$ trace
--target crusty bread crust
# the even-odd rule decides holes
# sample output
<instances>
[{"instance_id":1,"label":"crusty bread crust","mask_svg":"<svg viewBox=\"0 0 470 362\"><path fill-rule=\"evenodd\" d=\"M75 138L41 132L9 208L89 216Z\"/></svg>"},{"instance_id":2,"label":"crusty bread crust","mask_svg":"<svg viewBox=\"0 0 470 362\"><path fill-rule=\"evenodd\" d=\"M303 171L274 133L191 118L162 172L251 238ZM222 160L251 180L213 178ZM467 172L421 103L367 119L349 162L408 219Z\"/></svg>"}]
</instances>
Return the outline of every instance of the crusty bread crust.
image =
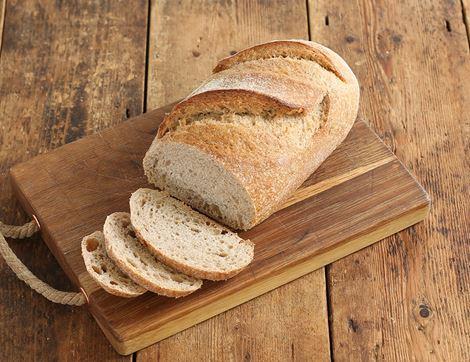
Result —
<instances>
[{"instance_id":1,"label":"crusty bread crust","mask_svg":"<svg viewBox=\"0 0 470 362\"><path fill-rule=\"evenodd\" d=\"M166 189L165 181L157 180L149 168L156 167L154 162L165 149L166 144L175 143L198 149L207 154L225 170L236 178L250 196L255 215L249 222L225 221L207 209L190 200L182 199L187 203L214 218L236 229L249 229L277 211L282 204L334 150L345 138L352 126L357 115L359 99L359 87L356 77L343 59L333 51L317 43L301 40L285 40L271 42L246 49L219 62L209 80L174 108L161 128L144 161L144 168L150 180L159 187ZM310 117L315 118L318 123L309 135L308 142L304 142L307 134L303 132L288 133L273 140L273 133L242 122L231 121L217 122L217 116L203 118L215 110L225 115L248 114L254 121L258 115L265 116L265 128L269 128L271 119L277 122L277 128L282 128L282 120L288 123L296 119L303 123ZM238 95L247 90L259 90L258 83L244 74L256 74L256 79L267 79L263 84L264 97L271 98L271 102L261 102L255 97L248 98ZM288 112L275 105L284 103L297 106L298 112ZM233 99L228 102L226 90L232 88ZM278 83L286 86L281 91L273 79L280 79ZM208 102L204 100L207 91L212 92ZM187 117L188 114L196 118L196 123Z\"/></svg>"},{"instance_id":2,"label":"crusty bread crust","mask_svg":"<svg viewBox=\"0 0 470 362\"><path fill-rule=\"evenodd\" d=\"M344 69L333 61L329 53L329 49L317 43L301 40L293 39L295 40L278 40L257 45L240 51L233 55L220 60L212 72L217 73L230 68L237 64L247 61L277 57L289 57L313 60L329 71L335 74L341 80L346 81L343 73Z\"/></svg>"},{"instance_id":3,"label":"crusty bread crust","mask_svg":"<svg viewBox=\"0 0 470 362\"><path fill-rule=\"evenodd\" d=\"M287 115L301 114L317 106L322 99L324 95L319 89L305 82L295 79L290 79L277 73L261 72L242 72L238 71L220 73L210 78L186 98L175 106L170 114L166 116L158 130L157 137L161 138L170 129L176 126L181 119L187 120L193 116L203 113L230 111L235 112L248 112L252 114L262 114L268 111L272 113Z\"/></svg>"}]
</instances>

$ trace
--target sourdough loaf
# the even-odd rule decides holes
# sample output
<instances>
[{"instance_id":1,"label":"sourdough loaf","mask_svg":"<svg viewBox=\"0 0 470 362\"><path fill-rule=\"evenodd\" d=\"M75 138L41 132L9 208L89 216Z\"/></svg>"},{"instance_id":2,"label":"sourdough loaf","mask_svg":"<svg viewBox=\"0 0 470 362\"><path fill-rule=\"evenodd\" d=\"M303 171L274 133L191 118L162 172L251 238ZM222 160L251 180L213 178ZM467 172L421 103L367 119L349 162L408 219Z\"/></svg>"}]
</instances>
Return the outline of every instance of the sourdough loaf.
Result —
<instances>
[{"instance_id":1,"label":"sourdough loaf","mask_svg":"<svg viewBox=\"0 0 470 362\"><path fill-rule=\"evenodd\" d=\"M156 137L144 159L144 170L150 182L193 207L234 229L249 229L276 211L282 204L331 153L344 140L358 114L359 88L356 78L344 60L331 50L317 43L300 40L287 40L267 43L248 48L220 61L214 70L214 74L185 99L176 105L160 126Z\"/></svg>"},{"instance_id":2,"label":"sourdough loaf","mask_svg":"<svg viewBox=\"0 0 470 362\"><path fill-rule=\"evenodd\" d=\"M144 245L165 264L185 274L204 279L215 280L224 280L236 275L252 261L255 247L251 241L241 239L237 234L232 232L165 193L157 190L140 189L132 194L130 201L131 221L136 234Z\"/></svg>"}]
</instances>

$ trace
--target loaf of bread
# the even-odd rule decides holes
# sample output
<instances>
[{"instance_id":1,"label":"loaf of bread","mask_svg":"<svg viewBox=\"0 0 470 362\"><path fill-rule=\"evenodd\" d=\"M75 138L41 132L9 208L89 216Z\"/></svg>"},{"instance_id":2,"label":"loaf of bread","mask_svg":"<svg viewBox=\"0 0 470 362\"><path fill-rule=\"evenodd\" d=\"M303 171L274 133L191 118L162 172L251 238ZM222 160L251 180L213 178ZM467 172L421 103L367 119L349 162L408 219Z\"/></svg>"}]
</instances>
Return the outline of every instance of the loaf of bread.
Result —
<instances>
[{"instance_id":1,"label":"loaf of bread","mask_svg":"<svg viewBox=\"0 0 470 362\"><path fill-rule=\"evenodd\" d=\"M319 44L301 40L286 40L267 43L248 48L220 61L209 78L189 96L176 105L160 126L156 138L144 158L145 173L151 183L211 217L235 229L248 229L262 221L278 209L282 204L334 150L344 139L354 123L358 111L359 87L356 78L344 60L331 50Z\"/></svg>"}]
</instances>

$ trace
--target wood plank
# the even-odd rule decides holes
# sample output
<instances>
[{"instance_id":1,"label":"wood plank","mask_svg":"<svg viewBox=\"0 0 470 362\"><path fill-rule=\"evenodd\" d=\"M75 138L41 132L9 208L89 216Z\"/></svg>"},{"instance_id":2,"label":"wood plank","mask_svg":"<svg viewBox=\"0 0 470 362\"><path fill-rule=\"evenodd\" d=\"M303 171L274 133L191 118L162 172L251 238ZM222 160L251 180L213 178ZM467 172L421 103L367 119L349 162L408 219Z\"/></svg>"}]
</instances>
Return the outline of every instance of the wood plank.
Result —
<instances>
[{"instance_id":1,"label":"wood plank","mask_svg":"<svg viewBox=\"0 0 470 362\"><path fill-rule=\"evenodd\" d=\"M134 2L130 5L124 1L107 3L91 1L80 2L8 1L7 5L0 64L0 206L0 220L18 225L27 219L12 194L7 172L12 165L98 130L120 122L128 117L142 112L145 63L145 43L147 18L145 1ZM90 360L98 356L102 359L130 360L117 356L85 308L74 308L55 305L33 292L15 277L4 262L0 260L0 277L2 284L0 291L0 355L2 360L30 360L32 355L37 360L57 360L61 359ZM63 273L39 236L27 241L10 241L18 256L39 276L56 287L65 290L75 290Z\"/></svg>"},{"instance_id":2,"label":"wood plank","mask_svg":"<svg viewBox=\"0 0 470 362\"><path fill-rule=\"evenodd\" d=\"M470 102L470 67L468 43L459 2L417 1L389 3L366 0L351 2L310 0L310 24L313 38L342 53L357 75L362 87L362 112L389 146L430 192L433 203L430 216L426 221L395 236L333 264L327 271L332 312L331 328L334 359L339 360L469 360L470 300L470 262L468 248L469 224L468 183L469 119L467 107Z\"/></svg>"},{"instance_id":3,"label":"wood plank","mask_svg":"<svg viewBox=\"0 0 470 362\"><path fill-rule=\"evenodd\" d=\"M308 28L305 1L298 0L287 2L279 0L269 2L246 0L234 2L226 1L176 2L168 0L164 1L152 1L148 90L148 109L156 108L184 97L211 73L212 69L218 60L236 51L257 43L282 38L308 38ZM294 356L299 359L308 357L319 360L329 360L329 345L325 290L325 278L323 269L265 295L252 302L244 304L147 349L137 354L138 360L154 360L156 355L165 360L177 355L183 360L257 359L261 360L288 359ZM259 326L270 326L260 334ZM231 349L226 348L230 340Z\"/></svg>"},{"instance_id":4,"label":"wood plank","mask_svg":"<svg viewBox=\"0 0 470 362\"><path fill-rule=\"evenodd\" d=\"M28 211L36 215L41 227L43 237L63 268L74 282L85 290L89 298L88 306L110 341L120 353L127 354L147 346L287 283L421 220L428 213L429 201L426 194L409 173L363 122L357 121L347 138L297 192L303 196L294 198L301 201L282 209L256 227L239 235L255 242L255 257L250 266L235 277L225 282L206 282L200 290L184 298L172 299L150 293L129 299L112 296L100 288L86 271L81 254L80 242L83 236L101 228L106 216L115 211L128 210L129 195L138 188L147 186L141 161L154 137L156 129L170 107L165 107L150 112L117 126L77 141L18 165L12 169L12 179L22 203ZM291 351L291 344L282 352ZM306 190L312 193L305 198ZM278 304L285 305L283 298Z\"/></svg>"},{"instance_id":5,"label":"wood plank","mask_svg":"<svg viewBox=\"0 0 470 362\"><path fill-rule=\"evenodd\" d=\"M462 11L462 15L465 28L467 36L467 40L469 48L470 50L470 0L461 0Z\"/></svg>"},{"instance_id":6,"label":"wood plank","mask_svg":"<svg viewBox=\"0 0 470 362\"><path fill-rule=\"evenodd\" d=\"M0 58L1 56L1 52L3 36L4 22L6 10L6 0L1 0L0 3Z\"/></svg>"}]
</instances>

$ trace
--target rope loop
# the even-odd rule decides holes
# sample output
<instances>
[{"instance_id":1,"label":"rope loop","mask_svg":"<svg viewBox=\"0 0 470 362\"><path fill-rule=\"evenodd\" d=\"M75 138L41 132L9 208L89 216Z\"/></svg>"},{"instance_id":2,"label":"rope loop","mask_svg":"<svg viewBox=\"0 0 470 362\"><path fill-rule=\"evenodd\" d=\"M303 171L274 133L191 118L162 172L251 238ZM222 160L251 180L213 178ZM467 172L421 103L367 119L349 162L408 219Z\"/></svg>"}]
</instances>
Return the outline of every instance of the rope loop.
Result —
<instances>
[{"instance_id":1,"label":"rope loop","mask_svg":"<svg viewBox=\"0 0 470 362\"><path fill-rule=\"evenodd\" d=\"M0 253L7 264L20 280L24 281L28 286L52 302L66 305L81 306L88 302L83 289L79 292L69 292L59 291L41 280L32 273L18 258L9 246L5 238L6 237L17 239L23 239L31 236L39 230L39 225L36 219L21 226L14 226L5 224L0 221Z\"/></svg>"}]
</instances>

